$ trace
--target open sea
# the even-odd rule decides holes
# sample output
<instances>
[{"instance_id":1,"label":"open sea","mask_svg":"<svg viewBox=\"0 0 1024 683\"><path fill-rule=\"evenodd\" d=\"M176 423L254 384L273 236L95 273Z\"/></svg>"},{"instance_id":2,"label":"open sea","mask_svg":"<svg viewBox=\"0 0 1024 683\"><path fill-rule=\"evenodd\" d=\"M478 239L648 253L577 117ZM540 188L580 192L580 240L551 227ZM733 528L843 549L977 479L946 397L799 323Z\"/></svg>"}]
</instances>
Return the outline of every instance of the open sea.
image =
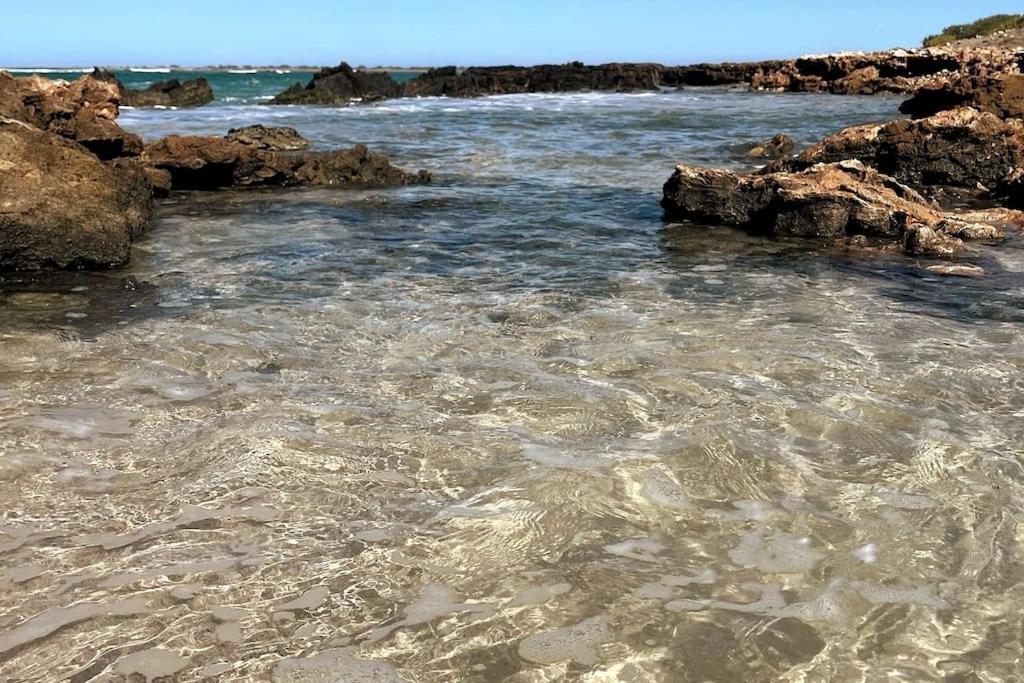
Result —
<instances>
[{"instance_id":1,"label":"open sea","mask_svg":"<svg viewBox=\"0 0 1024 683\"><path fill-rule=\"evenodd\" d=\"M149 140L168 134L218 134L251 123L293 126L319 149L365 143L403 168L432 170L433 185L373 190L302 189L177 195L165 202L123 271L0 278L0 680L447 681L1013 681L1024 665L1024 245L1017 235L996 247L974 245L967 259L988 271L981 279L940 279L903 255L869 256L714 227L663 223L658 201L675 162L749 169L748 147L781 131L806 145L844 126L896 117L899 99L690 90L680 92L399 100L348 108L268 107L258 103L308 74L213 74L217 102L196 110L123 110L120 123ZM132 74L133 88L166 74Z\"/></svg>"}]
</instances>

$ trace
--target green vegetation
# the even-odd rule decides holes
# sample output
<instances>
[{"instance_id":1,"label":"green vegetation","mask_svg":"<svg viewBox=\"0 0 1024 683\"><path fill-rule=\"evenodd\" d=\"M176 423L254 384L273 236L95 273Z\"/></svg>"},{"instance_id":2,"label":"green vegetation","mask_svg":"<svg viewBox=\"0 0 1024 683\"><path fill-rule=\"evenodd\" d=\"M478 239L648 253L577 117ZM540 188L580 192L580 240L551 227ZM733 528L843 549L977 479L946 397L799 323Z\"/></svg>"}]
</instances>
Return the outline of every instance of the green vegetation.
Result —
<instances>
[{"instance_id":1,"label":"green vegetation","mask_svg":"<svg viewBox=\"0 0 1024 683\"><path fill-rule=\"evenodd\" d=\"M990 35L1000 31L1024 28L1024 15L1018 14L1000 14L987 17L968 24L947 26L940 34L927 37L923 43L925 47L933 47L947 44L959 40Z\"/></svg>"}]
</instances>

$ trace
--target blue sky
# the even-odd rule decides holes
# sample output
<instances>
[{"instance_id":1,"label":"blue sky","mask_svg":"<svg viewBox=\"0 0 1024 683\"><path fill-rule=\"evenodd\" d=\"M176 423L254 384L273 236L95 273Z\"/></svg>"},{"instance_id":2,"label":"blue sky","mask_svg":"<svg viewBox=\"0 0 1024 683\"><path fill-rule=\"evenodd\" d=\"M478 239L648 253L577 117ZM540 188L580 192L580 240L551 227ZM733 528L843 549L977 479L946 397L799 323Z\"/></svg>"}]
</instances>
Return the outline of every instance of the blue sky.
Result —
<instances>
[{"instance_id":1,"label":"blue sky","mask_svg":"<svg viewBox=\"0 0 1024 683\"><path fill-rule=\"evenodd\" d=\"M571 61L657 61L670 64L794 56L804 53L917 45L924 36L952 23L962 23L988 14L1024 11L1024 4L1017 1L959 0L859 0L843 3L802 0L751 1L719 0L516 0L510 3L481 0L389 0L382 2L350 2L346 0L101 0L89 4L81 0L7 1L0 24L0 66L210 64L334 64L343 59L355 64L415 65L537 63Z\"/></svg>"}]
</instances>

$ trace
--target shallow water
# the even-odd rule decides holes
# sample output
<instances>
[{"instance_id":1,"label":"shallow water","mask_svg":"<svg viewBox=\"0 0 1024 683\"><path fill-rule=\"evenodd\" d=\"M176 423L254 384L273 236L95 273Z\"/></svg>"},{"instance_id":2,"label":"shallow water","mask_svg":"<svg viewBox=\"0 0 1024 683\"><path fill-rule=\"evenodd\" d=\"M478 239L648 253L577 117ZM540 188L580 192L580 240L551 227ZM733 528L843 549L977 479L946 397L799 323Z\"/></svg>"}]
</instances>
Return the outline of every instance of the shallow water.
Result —
<instances>
[{"instance_id":1,"label":"shallow water","mask_svg":"<svg viewBox=\"0 0 1024 683\"><path fill-rule=\"evenodd\" d=\"M904 257L869 258L715 228L661 224L658 190L677 161L742 167L744 145L785 130L805 144L840 126L894 116L896 100L689 91L685 94L529 96L470 101L420 100L346 109L213 107L189 112L126 112L124 124L148 137L174 132L218 133L253 120L293 125L320 147L366 142L405 167L433 169L436 184L395 190L260 192L179 197L167 204L124 272L4 280L0 289L0 680L208 679L478 681L1006 680L1021 670L1024 398L1024 251L1018 238L971 255L989 274L979 280L939 279Z\"/></svg>"}]
</instances>

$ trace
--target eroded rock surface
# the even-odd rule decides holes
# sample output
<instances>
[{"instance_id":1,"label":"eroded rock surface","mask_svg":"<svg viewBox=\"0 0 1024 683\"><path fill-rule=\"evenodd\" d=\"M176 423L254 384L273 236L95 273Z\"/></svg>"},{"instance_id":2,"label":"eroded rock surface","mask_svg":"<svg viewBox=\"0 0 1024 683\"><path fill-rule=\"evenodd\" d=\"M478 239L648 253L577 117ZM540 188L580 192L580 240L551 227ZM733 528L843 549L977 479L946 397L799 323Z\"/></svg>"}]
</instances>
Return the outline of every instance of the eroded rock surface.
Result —
<instances>
[{"instance_id":1,"label":"eroded rock surface","mask_svg":"<svg viewBox=\"0 0 1024 683\"><path fill-rule=\"evenodd\" d=\"M142 158L146 165L170 173L173 190L209 190L230 187L256 187L309 185L328 186L376 186L401 185L429 181L430 175L424 171L412 175L392 166L385 156L371 152L361 144L350 149L325 152L287 152L271 151L225 138L200 136L168 136L148 145Z\"/></svg>"},{"instance_id":2,"label":"eroded rock surface","mask_svg":"<svg viewBox=\"0 0 1024 683\"><path fill-rule=\"evenodd\" d=\"M966 107L993 114L1001 118L1024 118L1024 75L1012 74L997 76L976 76L964 77L919 89L912 98L901 104L900 111L915 118L924 118L942 111Z\"/></svg>"},{"instance_id":3,"label":"eroded rock surface","mask_svg":"<svg viewBox=\"0 0 1024 683\"><path fill-rule=\"evenodd\" d=\"M242 128L230 129L226 137L227 140L250 146L258 149L274 151L294 151L303 150L309 148L309 142L298 133L294 128L286 127L269 127L262 125L253 125Z\"/></svg>"},{"instance_id":4,"label":"eroded rock surface","mask_svg":"<svg viewBox=\"0 0 1024 683\"><path fill-rule=\"evenodd\" d=\"M580 62L560 65L473 67L460 71L453 67L433 69L405 83L403 94L408 97L427 96L473 97L485 95L595 91L625 92L655 90L662 84L663 66L649 63L616 63L597 65L586 65Z\"/></svg>"},{"instance_id":5,"label":"eroded rock surface","mask_svg":"<svg viewBox=\"0 0 1024 683\"><path fill-rule=\"evenodd\" d=\"M793 236L828 241L844 238L870 238L878 244L902 244L908 253L948 258L963 249L962 239L1000 237L999 229L937 209L913 189L856 161L843 162L817 165L800 172L781 172L740 175L727 171L680 166L665 185L662 203L667 219L742 227L775 236ZM1008 222L997 216L992 222Z\"/></svg>"},{"instance_id":6,"label":"eroded rock surface","mask_svg":"<svg viewBox=\"0 0 1024 683\"><path fill-rule=\"evenodd\" d=\"M778 162L769 167L769 171L796 171L821 163L830 163L850 159L857 159L885 174L919 188L930 186L951 186L975 191L994 188L1024 163L1024 123L1018 120L1003 120L993 114L981 112L968 108L960 108L917 120L898 120L887 123L851 127L828 137L796 157Z\"/></svg>"},{"instance_id":7,"label":"eroded rock surface","mask_svg":"<svg viewBox=\"0 0 1024 683\"><path fill-rule=\"evenodd\" d=\"M109 268L125 264L128 260L131 242L147 226L152 210L152 191L140 167L132 161L108 165L78 144L25 123L8 118L0 118L0 269L47 269Z\"/></svg>"}]
</instances>

